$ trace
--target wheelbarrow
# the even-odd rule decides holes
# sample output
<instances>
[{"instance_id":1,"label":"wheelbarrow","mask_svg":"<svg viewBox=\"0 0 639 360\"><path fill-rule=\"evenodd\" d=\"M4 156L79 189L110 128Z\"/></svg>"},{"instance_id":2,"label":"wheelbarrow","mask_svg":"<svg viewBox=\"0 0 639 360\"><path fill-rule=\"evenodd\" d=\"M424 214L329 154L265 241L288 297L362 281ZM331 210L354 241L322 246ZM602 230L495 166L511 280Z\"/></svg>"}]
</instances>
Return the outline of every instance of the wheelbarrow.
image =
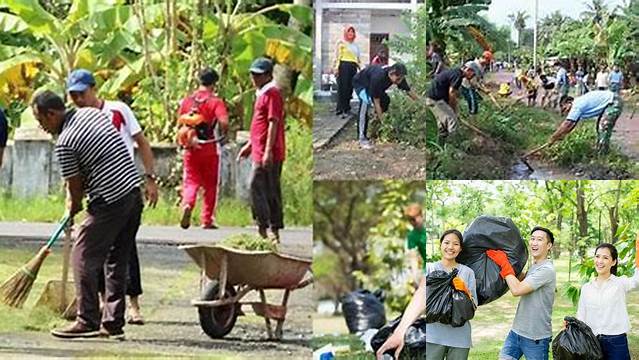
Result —
<instances>
[{"instance_id":1,"label":"wheelbarrow","mask_svg":"<svg viewBox=\"0 0 639 360\"><path fill-rule=\"evenodd\" d=\"M180 245L202 270L200 282L201 298L190 302L198 308L200 326L210 338L221 338L227 335L234 326L238 315L243 314L241 310L242 305L250 305L255 313L265 319L265 325L269 340L282 340L283 324L286 316L288 299L291 291L307 286L314 281L310 272L311 260L267 251L245 251L217 245ZM284 290L281 304L267 304L265 290ZM243 302L239 300L253 291L259 293L260 302ZM274 331L272 327L271 320L277 323Z\"/></svg>"}]
</instances>

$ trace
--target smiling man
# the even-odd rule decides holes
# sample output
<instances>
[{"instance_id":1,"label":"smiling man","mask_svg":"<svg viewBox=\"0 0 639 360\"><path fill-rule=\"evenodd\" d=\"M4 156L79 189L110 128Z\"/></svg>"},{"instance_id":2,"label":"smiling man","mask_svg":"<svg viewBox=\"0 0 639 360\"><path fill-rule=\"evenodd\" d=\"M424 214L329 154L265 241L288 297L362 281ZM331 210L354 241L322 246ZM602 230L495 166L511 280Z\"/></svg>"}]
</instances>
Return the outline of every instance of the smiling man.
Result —
<instances>
[{"instance_id":1,"label":"smiling man","mask_svg":"<svg viewBox=\"0 0 639 360\"><path fill-rule=\"evenodd\" d=\"M506 281L512 295L521 298L517 308L516 314L511 330L508 334L499 356L499 360L518 360L523 356L530 360L547 360L552 333L551 319L556 287L556 274L553 263L548 259L548 255L554 243L554 236L549 229L537 226L532 229L529 247L534 261L525 278L521 281L517 278L505 252L501 250L487 250L487 256L495 262L501 269L500 275Z\"/></svg>"}]
</instances>

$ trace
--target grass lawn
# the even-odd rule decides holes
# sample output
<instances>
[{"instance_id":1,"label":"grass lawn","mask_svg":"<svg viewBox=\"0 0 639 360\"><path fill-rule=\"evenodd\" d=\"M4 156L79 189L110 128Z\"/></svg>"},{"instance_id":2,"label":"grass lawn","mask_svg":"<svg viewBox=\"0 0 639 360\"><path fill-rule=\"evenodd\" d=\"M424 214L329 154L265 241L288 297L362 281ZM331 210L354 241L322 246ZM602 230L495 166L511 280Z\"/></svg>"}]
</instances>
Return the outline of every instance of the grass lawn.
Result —
<instances>
[{"instance_id":1,"label":"grass lawn","mask_svg":"<svg viewBox=\"0 0 639 360\"><path fill-rule=\"evenodd\" d=\"M14 198L8 194L0 195L0 221L52 222L57 222L64 212L65 201L63 194L54 194L25 200ZM141 222L146 225L177 225L181 212L174 195L162 192L156 208L145 208ZM249 205L237 199L223 198L218 202L216 213L216 222L222 226L248 226L253 223ZM193 225L199 225L199 217L201 202L199 198L193 214ZM84 215L84 211L75 219L78 223Z\"/></svg>"},{"instance_id":2,"label":"grass lawn","mask_svg":"<svg viewBox=\"0 0 639 360\"><path fill-rule=\"evenodd\" d=\"M496 360L504 340L512 325L519 299L514 297L508 293L499 299L489 304L479 307L474 318L471 322L472 328L473 346L470 353L469 360ZM325 334L332 334L315 338L313 344L314 349L329 343L336 345L348 345L351 351L338 356L336 359L362 360L375 358L371 354L365 352L356 337L348 335L338 318L334 317L327 318L317 317L314 322L314 328ZM568 258L562 258L554 261L557 274L557 290L552 314L553 336L557 335L563 325L563 317L568 316L575 316L576 308L562 293L563 286L568 282ZM632 328L629 338L631 357L639 359L639 314L639 289L628 294L626 301ZM573 281L579 277L574 271L571 276Z\"/></svg>"}]
</instances>

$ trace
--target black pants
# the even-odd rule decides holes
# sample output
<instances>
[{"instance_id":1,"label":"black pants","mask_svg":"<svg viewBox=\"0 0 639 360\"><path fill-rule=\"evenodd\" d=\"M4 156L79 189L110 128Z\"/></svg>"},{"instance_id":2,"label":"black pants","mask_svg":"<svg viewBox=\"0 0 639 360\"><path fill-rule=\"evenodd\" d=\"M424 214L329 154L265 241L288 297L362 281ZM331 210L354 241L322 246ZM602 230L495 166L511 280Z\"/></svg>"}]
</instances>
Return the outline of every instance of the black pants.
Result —
<instances>
[{"instance_id":1,"label":"black pants","mask_svg":"<svg viewBox=\"0 0 639 360\"><path fill-rule=\"evenodd\" d=\"M136 188L116 202L109 204L96 200L89 204L87 211L88 215L81 225L71 255L73 267L77 301L77 320L88 328L97 330L101 323L108 330L118 330L124 326L126 279L127 266L137 232L139 227L143 205L140 191ZM98 298L98 279L103 269L105 273L105 306L103 314L99 313Z\"/></svg>"},{"instance_id":2,"label":"black pants","mask_svg":"<svg viewBox=\"0 0 639 360\"><path fill-rule=\"evenodd\" d=\"M134 243L132 249L129 259L128 266L126 282L127 281L126 291L126 295L131 296L138 296L143 293L141 284L141 280L139 260L137 251L137 247L135 243L135 239L133 239ZM99 292L103 294L105 289L104 269L103 268L100 275L98 284Z\"/></svg>"},{"instance_id":3,"label":"black pants","mask_svg":"<svg viewBox=\"0 0 639 360\"><path fill-rule=\"evenodd\" d=\"M358 68L356 63L352 62L340 61L338 69L337 86L338 84L338 99L336 111L338 114L350 112L350 102L352 97L353 89L352 80L356 73Z\"/></svg>"},{"instance_id":4,"label":"black pants","mask_svg":"<svg viewBox=\"0 0 639 360\"><path fill-rule=\"evenodd\" d=\"M263 229L270 228L275 230L284 228L283 219L283 210L280 181L281 177L282 166L282 162L276 162L268 166L264 167L253 164L250 181L251 206L254 219L259 227Z\"/></svg>"},{"instance_id":5,"label":"black pants","mask_svg":"<svg viewBox=\"0 0 639 360\"><path fill-rule=\"evenodd\" d=\"M369 107L373 107L373 112L374 110L374 100L370 99L370 95L366 95L373 103L370 105L361 98L359 93L363 89L355 89L358 94L359 102L359 106L357 118L357 127L358 139L359 141L368 140L368 136L367 134L368 130L369 118L368 113ZM386 113L389 107L390 103L390 97L384 92L380 98L380 103L383 113Z\"/></svg>"}]
</instances>

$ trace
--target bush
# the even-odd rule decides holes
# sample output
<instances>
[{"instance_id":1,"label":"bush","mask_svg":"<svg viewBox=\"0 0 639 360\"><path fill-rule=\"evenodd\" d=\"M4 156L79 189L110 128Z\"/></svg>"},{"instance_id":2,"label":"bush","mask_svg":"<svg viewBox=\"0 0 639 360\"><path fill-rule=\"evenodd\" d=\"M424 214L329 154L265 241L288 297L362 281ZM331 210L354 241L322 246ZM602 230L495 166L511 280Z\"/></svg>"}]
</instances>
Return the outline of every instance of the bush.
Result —
<instances>
[{"instance_id":1,"label":"bush","mask_svg":"<svg viewBox=\"0 0 639 360\"><path fill-rule=\"evenodd\" d=\"M412 100L402 93L394 92L391 94L391 103L388 112L386 113L384 121L379 130L379 135L382 140L410 145L424 150L431 135L437 133L434 117L426 105L422 101L417 102Z\"/></svg>"},{"instance_id":2,"label":"bush","mask_svg":"<svg viewBox=\"0 0 639 360\"><path fill-rule=\"evenodd\" d=\"M312 168L313 164L312 157L312 133L310 129L302 124L297 120L289 118L287 122L286 136L287 158L283 166L281 183L284 209L284 216L285 224L304 225L308 225L312 224Z\"/></svg>"}]
</instances>

